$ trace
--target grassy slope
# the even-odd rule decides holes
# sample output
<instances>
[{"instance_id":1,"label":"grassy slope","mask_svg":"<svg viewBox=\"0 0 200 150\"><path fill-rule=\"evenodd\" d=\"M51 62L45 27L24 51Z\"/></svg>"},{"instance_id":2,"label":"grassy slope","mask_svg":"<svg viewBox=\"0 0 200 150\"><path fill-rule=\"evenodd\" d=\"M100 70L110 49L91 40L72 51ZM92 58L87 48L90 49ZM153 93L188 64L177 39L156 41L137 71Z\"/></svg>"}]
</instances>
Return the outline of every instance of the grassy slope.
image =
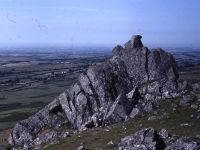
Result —
<instances>
[{"instance_id":1,"label":"grassy slope","mask_svg":"<svg viewBox=\"0 0 200 150\"><path fill-rule=\"evenodd\" d=\"M170 108L171 102L178 103L178 98L170 101L161 101L160 106L156 111L157 111L159 115L161 115L165 113L169 113L169 118L165 118L158 120L154 120L150 121L149 122L148 117L153 115L154 112L145 115L144 117L130 120L128 122L115 124L108 127L100 128L96 128L85 131L79 134L73 135L72 136L60 141L60 143L56 145L52 145L48 146L47 147L48 150L74 150L81 144L79 143L83 143L85 147L90 149L94 149L98 147L102 147L103 149L107 149L112 150L117 149L117 143L119 143L121 138L145 127L153 127L156 129L166 128L172 135L177 136L188 136L194 138L196 134L200 134L200 120L195 119L191 119L189 115L194 114L194 116L200 115L200 112L198 112L189 108L185 107L178 107L176 111L172 111L171 106ZM190 126L184 127L179 125L183 123L188 123L192 125L190 128ZM114 144L115 145L108 145L107 143L112 140ZM200 139L197 140L200 142Z\"/></svg>"}]
</instances>

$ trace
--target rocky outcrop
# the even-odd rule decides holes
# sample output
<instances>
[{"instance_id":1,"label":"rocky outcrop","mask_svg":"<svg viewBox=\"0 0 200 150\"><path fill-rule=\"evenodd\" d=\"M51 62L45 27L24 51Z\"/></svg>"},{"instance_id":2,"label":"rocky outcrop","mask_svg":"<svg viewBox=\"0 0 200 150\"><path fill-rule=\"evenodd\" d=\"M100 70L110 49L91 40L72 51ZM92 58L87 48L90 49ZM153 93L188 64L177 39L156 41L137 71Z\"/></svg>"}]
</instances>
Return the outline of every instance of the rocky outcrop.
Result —
<instances>
[{"instance_id":1,"label":"rocky outcrop","mask_svg":"<svg viewBox=\"0 0 200 150\"><path fill-rule=\"evenodd\" d=\"M178 141L174 142L173 143L174 138L169 136L168 131L167 133L166 129L163 129L159 132L152 128L145 128L131 135L125 137L121 139L121 141L118 146L119 148L119 150L197 150L200 148L198 143L189 139L185 137L182 137L176 140ZM169 147L168 145L169 143Z\"/></svg>"},{"instance_id":2,"label":"rocky outcrop","mask_svg":"<svg viewBox=\"0 0 200 150\"><path fill-rule=\"evenodd\" d=\"M130 40L125 44L125 48L127 49L131 49L130 48L132 49L135 48L139 48L143 47L143 44L141 40L142 36L140 35L134 35L136 36L132 36L131 40Z\"/></svg>"},{"instance_id":3,"label":"rocky outcrop","mask_svg":"<svg viewBox=\"0 0 200 150\"><path fill-rule=\"evenodd\" d=\"M189 138L185 137L180 137L182 138L177 139L177 141L171 145L166 148L165 150L199 150L200 148L199 144L197 142L193 141L192 142Z\"/></svg>"},{"instance_id":4,"label":"rocky outcrop","mask_svg":"<svg viewBox=\"0 0 200 150\"><path fill-rule=\"evenodd\" d=\"M144 47L141 41L141 36L136 35L125 46L125 48L118 46L113 49L113 57L103 63L91 65L86 72L80 75L77 82L64 92L61 94L46 107L31 117L18 123L14 128L10 136L10 144L14 145L30 147L34 145L34 141L42 134L44 129L49 128L57 129L65 127L76 129L80 131L94 127L106 125L127 120L127 119L136 117L149 112L157 107L158 98L167 98L176 96L177 92L177 80L178 76L176 63L172 55L160 49L149 50L148 48Z\"/></svg>"},{"instance_id":5,"label":"rocky outcrop","mask_svg":"<svg viewBox=\"0 0 200 150\"><path fill-rule=\"evenodd\" d=\"M164 149L166 146L165 142L163 140L159 135L156 130L155 130L152 128L145 128L129 136L124 137L119 144L119 150L164 150Z\"/></svg>"}]
</instances>

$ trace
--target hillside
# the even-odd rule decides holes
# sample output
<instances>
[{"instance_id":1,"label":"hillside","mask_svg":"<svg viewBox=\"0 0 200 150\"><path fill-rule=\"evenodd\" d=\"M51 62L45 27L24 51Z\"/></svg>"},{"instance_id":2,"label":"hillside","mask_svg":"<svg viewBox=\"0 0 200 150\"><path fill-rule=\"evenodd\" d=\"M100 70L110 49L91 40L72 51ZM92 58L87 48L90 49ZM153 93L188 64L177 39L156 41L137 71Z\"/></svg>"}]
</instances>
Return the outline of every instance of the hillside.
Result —
<instances>
[{"instance_id":1,"label":"hillside","mask_svg":"<svg viewBox=\"0 0 200 150\"><path fill-rule=\"evenodd\" d=\"M192 136L198 138L199 114L199 95L200 85L197 83L188 83L185 81L179 80L178 67L173 56L161 49L149 49L143 46L140 35L135 35L123 47L119 45L113 49L113 56L105 62L92 65L88 70L80 75L76 83L62 93L44 108L29 118L17 123L10 135L9 142L12 146L20 149L24 149L34 147L42 147L46 143L60 139L66 139L59 146L65 145L72 140L82 136L86 139L86 144L82 143L92 149L98 145L97 140L93 146L87 143L91 143L89 134L93 134L98 136L101 132L110 128L105 138L100 138L99 144L104 144L108 140L112 140L108 145L114 148L125 149L136 149L137 144L147 149L159 149L172 149L181 143L184 143L182 148L189 147L194 149L199 147L193 140L192 143L187 139L179 139L175 143L176 137L183 136ZM167 136L165 140L161 134L157 134L156 130L151 128L142 130L132 135L121 140L121 142L118 146L119 139L142 128L151 126L158 130L164 127L171 132L172 136ZM146 132L151 132L145 143L137 138L138 134L144 134L143 137L146 141ZM186 127L192 127L191 134L181 131ZM80 145L81 137L79 141L75 142L74 146ZM121 127L128 131L121 131ZM117 133L113 135L113 128ZM164 146L159 144L164 142ZM131 143L125 140L133 141Z\"/></svg>"}]
</instances>

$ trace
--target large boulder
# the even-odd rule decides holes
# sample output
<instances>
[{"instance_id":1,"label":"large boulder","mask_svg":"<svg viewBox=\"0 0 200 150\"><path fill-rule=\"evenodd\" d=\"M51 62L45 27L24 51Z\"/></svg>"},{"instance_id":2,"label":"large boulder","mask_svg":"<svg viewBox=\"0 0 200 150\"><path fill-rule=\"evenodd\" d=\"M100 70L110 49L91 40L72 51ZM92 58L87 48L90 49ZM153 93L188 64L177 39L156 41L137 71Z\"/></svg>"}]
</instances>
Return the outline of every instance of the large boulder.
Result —
<instances>
[{"instance_id":1,"label":"large boulder","mask_svg":"<svg viewBox=\"0 0 200 150\"><path fill-rule=\"evenodd\" d=\"M157 132L157 131L152 128L145 128L131 135L125 137L121 139L121 142L119 144L119 150L164 150L164 149L166 146L165 142L162 139Z\"/></svg>"},{"instance_id":2,"label":"large boulder","mask_svg":"<svg viewBox=\"0 0 200 150\"><path fill-rule=\"evenodd\" d=\"M59 129L67 126L81 131L90 128L124 121L128 118L134 118L143 114L143 113L152 111L157 105L157 96L172 97L177 90L177 80L178 76L176 63L172 55L160 49L152 50L152 51L142 45L141 36L136 35L130 40L129 45L124 48L122 46L118 46L113 49L113 57L103 63L91 65L86 72L81 74L80 75L77 82L64 92L59 95L59 96L43 109L29 118L18 123L14 128L10 136L10 144L15 145L22 146L26 145L28 147L32 146L33 141L41 135L43 130L47 128Z\"/></svg>"},{"instance_id":3,"label":"large boulder","mask_svg":"<svg viewBox=\"0 0 200 150\"><path fill-rule=\"evenodd\" d=\"M121 141L118 145L118 149L121 150L199 150L199 145L197 142L193 141L186 137L182 137L178 139L174 142L174 137L170 137L169 134L166 129L162 129L161 131L157 132L155 129L151 128L145 128L141 130L132 134L121 139Z\"/></svg>"},{"instance_id":4,"label":"large boulder","mask_svg":"<svg viewBox=\"0 0 200 150\"><path fill-rule=\"evenodd\" d=\"M142 36L140 35L134 35L136 36L132 36L131 40L130 40L126 43L125 44L125 48L128 49L139 48L143 47L143 45L142 40L141 42Z\"/></svg>"},{"instance_id":5,"label":"large boulder","mask_svg":"<svg viewBox=\"0 0 200 150\"><path fill-rule=\"evenodd\" d=\"M177 141L171 145L166 148L165 150L199 150L200 148L197 142L189 140L189 139L185 137L180 137L182 138L177 139Z\"/></svg>"}]
</instances>

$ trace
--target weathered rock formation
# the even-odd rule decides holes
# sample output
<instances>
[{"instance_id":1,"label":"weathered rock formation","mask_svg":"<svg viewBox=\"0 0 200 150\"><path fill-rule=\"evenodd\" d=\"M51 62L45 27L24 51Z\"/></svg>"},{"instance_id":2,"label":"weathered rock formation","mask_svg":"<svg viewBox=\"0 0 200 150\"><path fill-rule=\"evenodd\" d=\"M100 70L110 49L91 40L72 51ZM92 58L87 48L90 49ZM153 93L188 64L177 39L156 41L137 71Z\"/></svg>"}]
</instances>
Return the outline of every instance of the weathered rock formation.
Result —
<instances>
[{"instance_id":1,"label":"weathered rock formation","mask_svg":"<svg viewBox=\"0 0 200 150\"><path fill-rule=\"evenodd\" d=\"M176 63L172 55L160 49L149 50L148 48L144 47L141 41L141 36L137 35L132 38L129 42L125 44L125 48L118 46L113 49L113 57L103 63L91 65L86 72L80 75L77 82L59 96L43 109L31 117L16 124L10 136L10 144L25 147L30 147L34 145L34 141L42 134L42 131L48 128L60 128L68 126L70 128L76 129L80 131L97 126L101 126L127 120L129 118L133 118L141 115L146 112L150 112L153 108L157 107L157 100L160 98L167 98L175 96L177 93L177 80L178 76Z\"/></svg>"},{"instance_id":2,"label":"weathered rock formation","mask_svg":"<svg viewBox=\"0 0 200 150\"><path fill-rule=\"evenodd\" d=\"M124 137L119 144L119 150L164 150L166 148L166 144L157 132L157 131L152 128L145 128L131 135Z\"/></svg>"},{"instance_id":3,"label":"weathered rock formation","mask_svg":"<svg viewBox=\"0 0 200 150\"><path fill-rule=\"evenodd\" d=\"M191 140L185 137L182 137L173 142L174 138L169 136L168 132L164 129L161 130L160 132L159 132L152 128L145 128L131 135L125 137L121 139L121 141L119 144L119 150L197 150L200 148L198 143ZM163 130L164 130L164 134L163 131Z\"/></svg>"}]
</instances>

